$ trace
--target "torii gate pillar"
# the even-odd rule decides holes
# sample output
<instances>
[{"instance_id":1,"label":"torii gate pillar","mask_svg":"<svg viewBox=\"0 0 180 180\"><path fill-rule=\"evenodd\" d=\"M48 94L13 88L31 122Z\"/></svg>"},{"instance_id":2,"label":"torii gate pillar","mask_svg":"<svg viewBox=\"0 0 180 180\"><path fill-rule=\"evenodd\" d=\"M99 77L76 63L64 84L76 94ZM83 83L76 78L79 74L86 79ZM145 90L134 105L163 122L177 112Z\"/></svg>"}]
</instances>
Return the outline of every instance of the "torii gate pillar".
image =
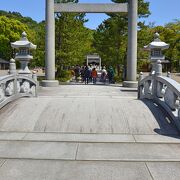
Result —
<instances>
[{"instance_id":1,"label":"torii gate pillar","mask_svg":"<svg viewBox=\"0 0 180 180\"><path fill-rule=\"evenodd\" d=\"M137 87L137 82L136 78L137 74L137 27L138 5L138 0L129 0L128 3L128 46L127 63L127 74L126 81L123 82L123 86L128 87Z\"/></svg>"},{"instance_id":2,"label":"torii gate pillar","mask_svg":"<svg viewBox=\"0 0 180 180\"><path fill-rule=\"evenodd\" d=\"M54 8L54 0L46 0L46 32L45 49L45 70L46 80L43 80L42 82L42 86L47 87L51 87L58 86L59 84L59 82L55 80L55 25Z\"/></svg>"}]
</instances>

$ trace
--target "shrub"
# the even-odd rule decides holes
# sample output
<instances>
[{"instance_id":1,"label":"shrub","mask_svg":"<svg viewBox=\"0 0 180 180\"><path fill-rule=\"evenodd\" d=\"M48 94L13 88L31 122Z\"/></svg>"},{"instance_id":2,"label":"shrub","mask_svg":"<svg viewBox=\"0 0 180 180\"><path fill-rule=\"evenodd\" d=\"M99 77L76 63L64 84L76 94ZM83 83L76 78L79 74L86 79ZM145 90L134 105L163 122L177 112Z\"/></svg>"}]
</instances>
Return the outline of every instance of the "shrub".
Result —
<instances>
[{"instance_id":1,"label":"shrub","mask_svg":"<svg viewBox=\"0 0 180 180\"><path fill-rule=\"evenodd\" d=\"M114 78L115 83L121 83L122 81L122 76L121 75L117 76L119 75L115 75Z\"/></svg>"},{"instance_id":2,"label":"shrub","mask_svg":"<svg viewBox=\"0 0 180 180\"><path fill-rule=\"evenodd\" d=\"M72 78L71 75L71 71L67 70L61 70L60 72L59 70L58 77L55 78L61 82L66 82Z\"/></svg>"}]
</instances>

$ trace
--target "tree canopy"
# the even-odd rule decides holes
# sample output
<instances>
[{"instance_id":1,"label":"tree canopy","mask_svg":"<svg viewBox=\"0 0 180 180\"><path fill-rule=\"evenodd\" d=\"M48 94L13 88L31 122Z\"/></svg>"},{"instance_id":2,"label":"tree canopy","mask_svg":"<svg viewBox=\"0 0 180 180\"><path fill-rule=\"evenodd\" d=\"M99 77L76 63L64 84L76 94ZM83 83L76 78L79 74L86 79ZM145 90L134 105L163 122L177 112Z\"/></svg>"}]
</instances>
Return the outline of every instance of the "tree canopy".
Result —
<instances>
[{"instance_id":1,"label":"tree canopy","mask_svg":"<svg viewBox=\"0 0 180 180\"><path fill-rule=\"evenodd\" d=\"M100 55L101 55L103 63L106 65L113 65L114 67L118 65L119 64L126 64L127 53L128 23L128 18L127 13L117 13L113 14L108 14L109 18L99 25L94 35L94 44L95 48ZM149 9L149 4L148 2L144 2L144 0L138 0L139 5L138 8L138 13L139 17L146 17L150 14ZM122 3L127 2L127 0L111 0L115 3Z\"/></svg>"},{"instance_id":2,"label":"tree canopy","mask_svg":"<svg viewBox=\"0 0 180 180\"><path fill-rule=\"evenodd\" d=\"M32 31L29 31L28 26L27 26L19 21L19 20L12 19L5 16L0 16L0 57L4 58L5 59L10 59L12 56L12 49L10 45L10 42L13 42L17 40L21 37L22 32L25 31L28 33L29 38L31 38L33 33Z\"/></svg>"}]
</instances>

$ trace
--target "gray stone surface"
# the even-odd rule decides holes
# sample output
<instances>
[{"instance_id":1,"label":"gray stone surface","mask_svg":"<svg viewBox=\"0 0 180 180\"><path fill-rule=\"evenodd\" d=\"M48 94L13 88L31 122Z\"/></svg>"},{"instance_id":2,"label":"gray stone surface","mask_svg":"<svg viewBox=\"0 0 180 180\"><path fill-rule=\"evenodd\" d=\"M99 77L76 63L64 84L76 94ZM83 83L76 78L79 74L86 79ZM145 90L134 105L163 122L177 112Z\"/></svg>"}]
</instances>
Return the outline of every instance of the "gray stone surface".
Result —
<instances>
[{"instance_id":1,"label":"gray stone surface","mask_svg":"<svg viewBox=\"0 0 180 180\"><path fill-rule=\"evenodd\" d=\"M172 137L168 136L158 135L134 135L135 140L136 142L140 142L143 143L141 142L148 143L180 143L180 136L173 136L172 134Z\"/></svg>"},{"instance_id":2,"label":"gray stone surface","mask_svg":"<svg viewBox=\"0 0 180 180\"><path fill-rule=\"evenodd\" d=\"M55 26L54 9L54 1L50 0L46 0L46 42L45 53L46 51L45 57L46 75L46 80L51 80L55 80ZM51 82L51 81L48 83L51 84ZM55 83L53 82L52 82L53 85ZM47 82L46 85L48 84Z\"/></svg>"},{"instance_id":3,"label":"gray stone surface","mask_svg":"<svg viewBox=\"0 0 180 180\"><path fill-rule=\"evenodd\" d=\"M76 142L135 142L134 138L132 135L120 134L70 134L64 133L66 134L58 133L27 133L27 135L22 139L25 140L42 141L55 141Z\"/></svg>"},{"instance_id":4,"label":"gray stone surface","mask_svg":"<svg viewBox=\"0 0 180 180\"><path fill-rule=\"evenodd\" d=\"M5 159L0 159L0 168L3 166L6 161Z\"/></svg>"},{"instance_id":5,"label":"gray stone surface","mask_svg":"<svg viewBox=\"0 0 180 180\"><path fill-rule=\"evenodd\" d=\"M20 180L59 179L96 180L123 179L127 180L142 179L162 179L167 176L178 179L178 170L180 159L179 151L180 147L178 131L174 126L168 123L164 114L156 105L149 101L141 101L136 99L137 94L136 89L130 89L117 86L70 85L66 86L62 86L51 88L42 88L38 98L21 99L9 104L0 110L0 158L5 159L0 161L0 179L7 180L16 179ZM159 166L150 163L160 163ZM168 165L166 161L172 161ZM160 172L166 174L161 176ZM166 172L163 172L163 166ZM173 163L177 162L177 166Z\"/></svg>"},{"instance_id":6,"label":"gray stone surface","mask_svg":"<svg viewBox=\"0 0 180 180\"><path fill-rule=\"evenodd\" d=\"M21 140L25 137L26 133L22 133L8 132L0 132L0 140Z\"/></svg>"},{"instance_id":7,"label":"gray stone surface","mask_svg":"<svg viewBox=\"0 0 180 180\"><path fill-rule=\"evenodd\" d=\"M123 86L126 87L133 88L137 88L138 86L138 82L136 81L123 81Z\"/></svg>"},{"instance_id":8,"label":"gray stone surface","mask_svg":"<svg viewBox=\"0 0 180 180\"><path fill-rule=\"evenodd\" d=\"M158 127L158 124L148 109L141 101L137 101L132 99L123 99L99 98L76 98L78 97L72 98L53 98L49 97L47 98L41 98L24 100L20 100L16 103L18 103L9 116L4 117L3 122L4 123L0 123L0 131L23 131L30 132L34 131L39 132L58 132L81 133L134 133L153 134L156 132L153 132L154 128ZM127 107L133 107L127 113ZM27 116L27 118L21 118L26 116L28 114L32 114L32 116ZM140 108L144 108L143 112ZM3 113L7 115L7 111ZM17 110L21 108L21 111Z\"/></svg>"},{"instance_id":9,"label":"gray stone surface","mask_svg":"<svg viewBox=\"0 0 180 180\"><path fill-rule=\"evenodd\" d=\"M81 144L80 142L77 155L77 160L110 160L131 161L180 161L180 154L179 152L180 148L180 144L159 144L131 143L115 143L111 144L99 143L85 143Z\"/></svg>"},{"instance_id":10,"label":"gray stone surface","mask_svg":"<svg viewBox=\"0 0 180 180\"><path fill-rule=\"evenodd\" d=\"M55 87L59 86L59 81L55 80L43 80L41 83L42 86L45 87Z\"/></svg>"},{"instance_id":11,"label":"gray stone surface","mask_svg":"<svg viewBox=\"0 0 180 180\"><path fill-rule=\"evenodd\" d=\"M6 107L0 110L0 119L1 119L0 123L1 129L2 131L25 132L31 131L33 130L36 123L43 110L47 105L47 104L49 101L49 99L45 99L33 98L29 99L25 98L27 99L19 99L19 100L14 102Z\"/></svg>"},{"instance_id":12,"label":"gray stone surface","mask_svg":"<svg viewBox=\"0 0 180 180\"><path fill-rule=\"evenodd\" d=\"M19 141L0 141L0 158L20 158L20 159L24 158L29 159L64 159L75 160L76 153L77 149L77 144L75 143L67 143L47 142L31 142L23 141L25 142Z\"/></svg>"},{"instance_id":13,"label":"gray stone surface","mask_svg":"<svg viewBox=\"0 0 180 180\"><path fill-rule=\"evenodd\" d=\"M121 179L126 180L151 180L151 177L144 163L120 162L95 162L87 161L89 162L79 161L44 161L38 160L34 161L30 160L8 160L4 166L0 168L1 180L38 180L42 179L51 180L105 180L117 180Z\"/></svg>"},{"instance_id":14,"label":"gray stone surface","mask_svg":"<svg viewBox=\"0 0 180 180\"><path fill-rule=\"evenodd\" d=\"M69 85L67 86L60 86L56 88L43 88L38 98L25 99L21 99L8 105L8 106L0 110L0 131L27 132L49 132L82 133L92 133L135 134L156 134L156 128L160 134L162 132L164 133L177 134L176 130L164 120L166 116L151 102L147 103L136 99L136 92L131 92L124 90L120 92L120 87L92 86Z\"/></svg>"},{"instance_id":15,"label":"gray stone surface","mask_svg":"<svg viewBox=\"0 0 180 180\"><path fill-rule=\"evenodd\" d=\"M54 11L57 12L61 12L59 13L66 12L72 12L89 13L112 13L127 12L128 10L128 5L127 3L115 4L111 3L107 4L95 3L97 4L89 3L91 4L84 3L80 4L80 3L58 3L54 5Z\"/></svg>"},{"instance_id":16,"label":"gray stone surface","mask_svg":"<svg viewBox=\"0 0 180 180\"><path fill-rule=\"evenodd\" d=\"M128 9L128 45L127 62L127 76L126 80L129 81L136 81L137 69L137 21L138 15L137 11L138 7L138 1L136 0L129 0ZM132 83L127 83L124 85L129 85L131 88Z\"/></svg>"},{"instance_id":17,"label":"gray stone surface","mask_svg":"<svg viewBox=\"0 0 180 180\"><path fill-rule=\"evenodd\" d=\"M158 163L153 162L149 162L147 163L148 169L149 169L151 173L153 178L156 180L179 180L180 178L180 162L165 162L167 163L161 162L156 162Z\"/></svg>"}]
</instances>

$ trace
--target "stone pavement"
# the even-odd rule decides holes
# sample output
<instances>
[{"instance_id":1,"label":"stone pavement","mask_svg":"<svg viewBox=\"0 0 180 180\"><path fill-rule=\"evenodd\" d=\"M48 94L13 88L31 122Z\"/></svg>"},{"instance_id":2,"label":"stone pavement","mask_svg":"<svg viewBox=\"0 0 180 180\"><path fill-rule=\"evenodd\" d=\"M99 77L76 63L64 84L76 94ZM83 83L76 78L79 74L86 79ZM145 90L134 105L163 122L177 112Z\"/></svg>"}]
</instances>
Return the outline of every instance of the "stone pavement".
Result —
<instances>
[{"instance_id":1,"label":"stone pavement","mask_svg":"<svg viewBox=\"0 0 180 180\"><path fill-rule=\"evenodd\" d=\"M62 85L56 88L42 88L39 94L38 98L23 98L9 104L0 111L0 179L5 180L38 180L42 179L51 180L117 180L146 179L161 180L180 179L180 137L178 132L165 113L157 105L147 101L141 101L136 98L137 92L133 89L128 89L117 86L89 85Z\"/></svg>"}]
</instances>

